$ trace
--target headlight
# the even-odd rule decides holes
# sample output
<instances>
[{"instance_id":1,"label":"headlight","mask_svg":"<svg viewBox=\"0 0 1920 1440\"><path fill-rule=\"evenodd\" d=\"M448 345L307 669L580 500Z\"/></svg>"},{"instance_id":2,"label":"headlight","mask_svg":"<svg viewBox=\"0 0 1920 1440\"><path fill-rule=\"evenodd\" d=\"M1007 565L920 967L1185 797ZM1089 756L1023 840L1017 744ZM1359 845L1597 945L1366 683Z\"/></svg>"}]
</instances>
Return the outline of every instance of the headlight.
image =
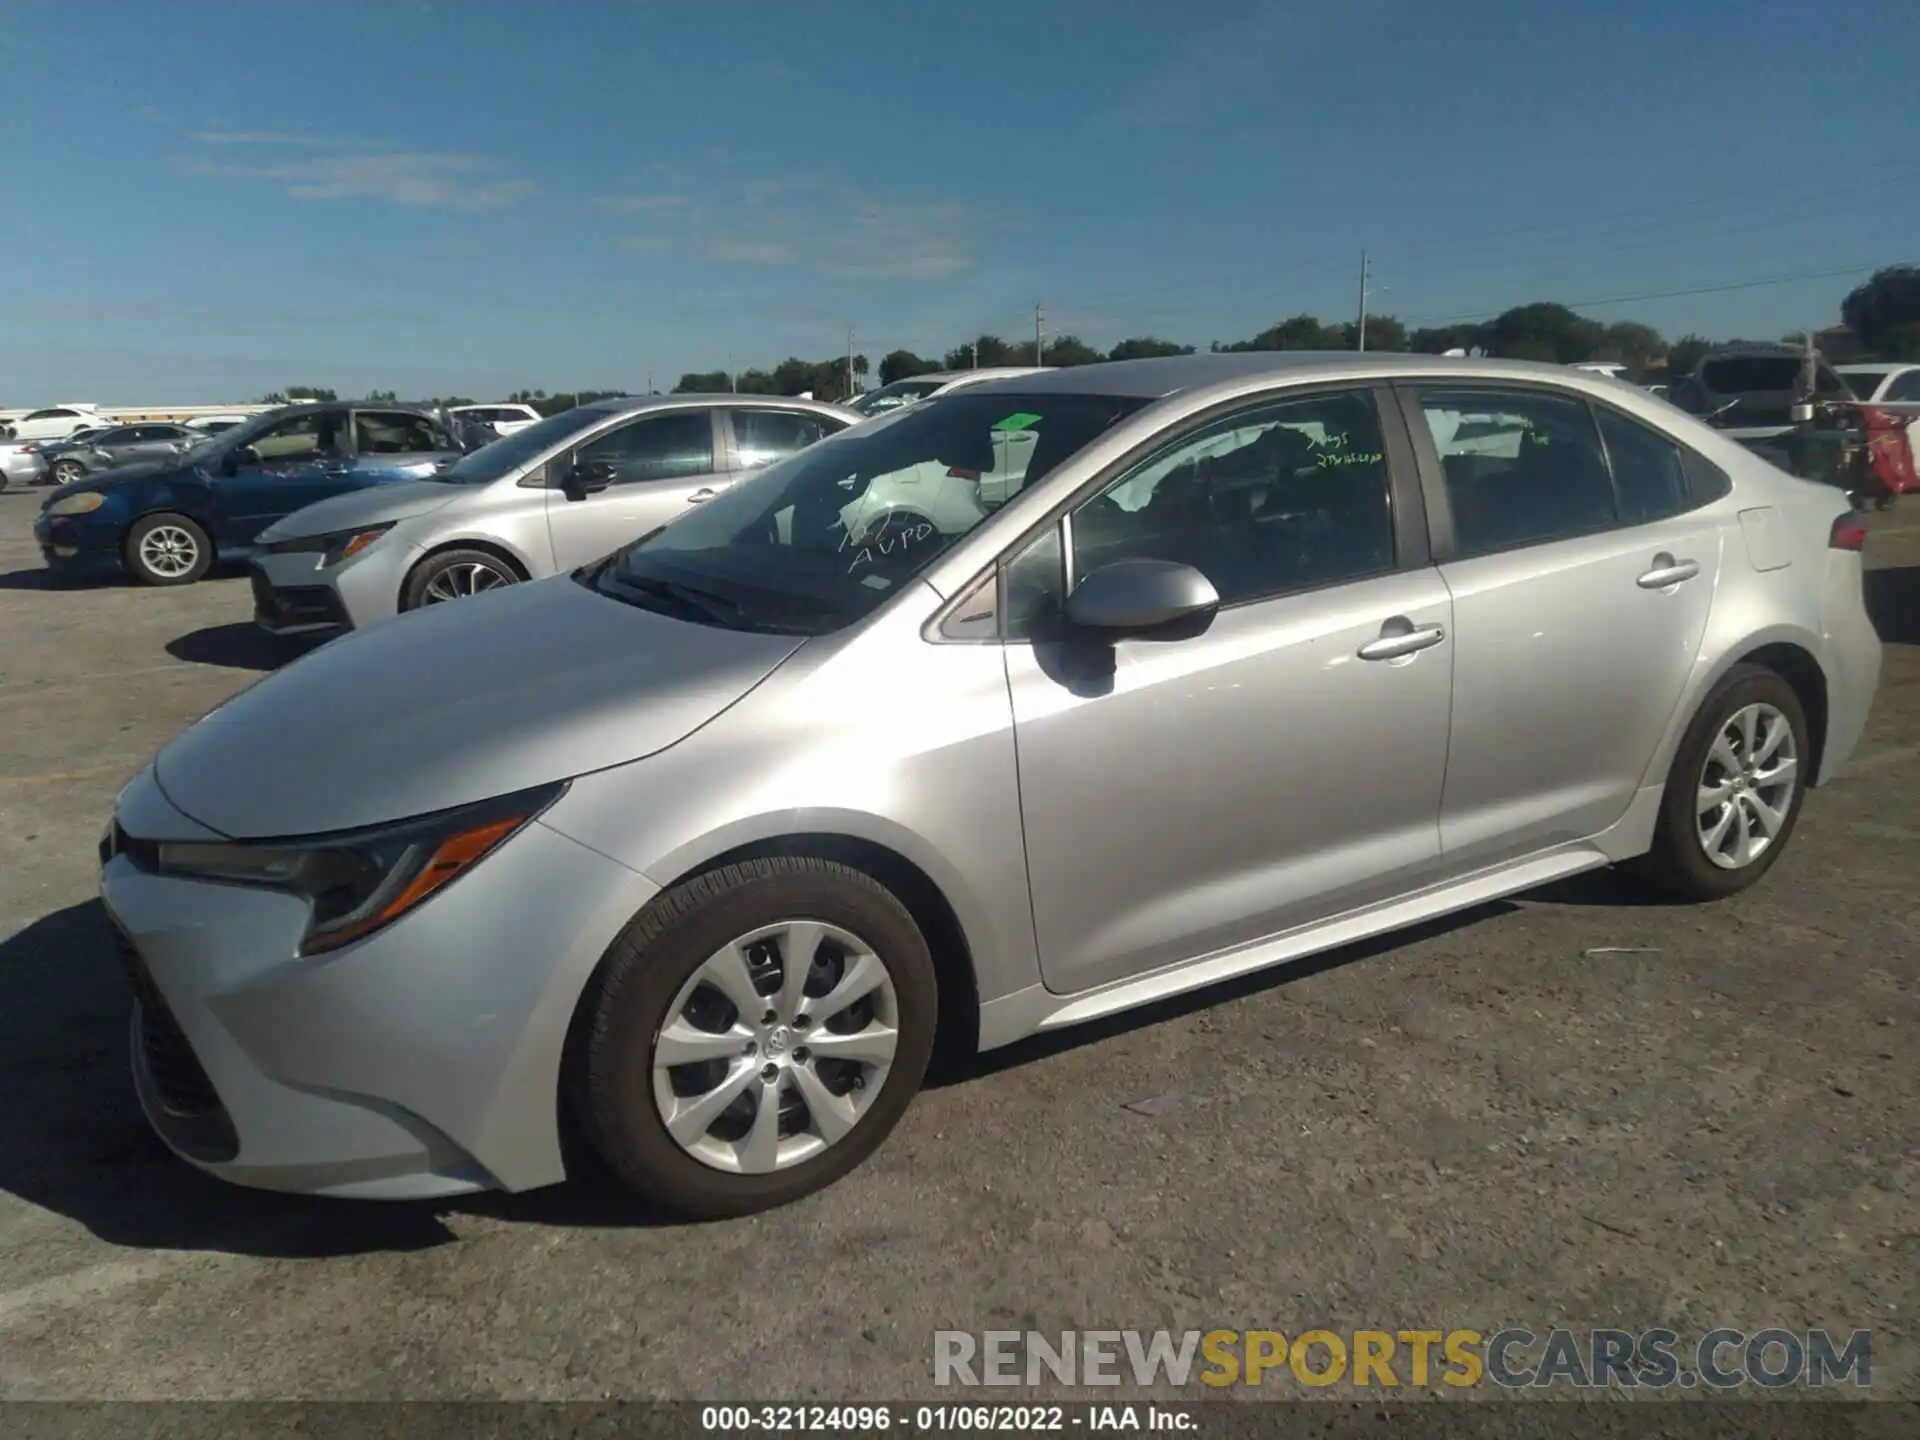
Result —
<instances>
[{"instance_id":1,"label":"headlight","mask_svg":"<svg viewBox=\"0 0 1920 1440\"><path fill-rule=\"evenodd\" d=\"M358 553L393 528L393 521L355 530L296 537L283 540L264 539L260 549L270 554L318 554L322 568L335 565Z\"/></svg>"},{"instance_id":2,"label":"headlight","mask_svg":"<svg viewBox=\"0 0 1920 1440\"><path fill-rule=\"evenodd\" d=\"M157 848L157 869L162 873L274 889L302 896L312 903L311 919L299 953L309 956L337 949L382 929L447 886L551 804L566 789L564 782L374 830L288 843L161 843Z\"/></svg>"},{"instance_id":3,"label":"headlight","mask_svg":"<svg viewBox=\"0 0 1920 1440\"><path fill-rule=\"evenodd\" d=\"M55 516L74 516L89 513L98 509L105 503L106 497L101 491L73 494L55 501L47 507L48 514Z\"/></svg>"},{"instance_id":4,"label":"headlight","mask_svg":"<svg viewBox=\"0 0 1920 1440\"><path fill-rule=\"evenodd\" d=\"M358 553L386 533L393 526L388 523L353 532L324 538L328 541L321 562L323 567L337 564Z\"/></svg>"}]
</instances>

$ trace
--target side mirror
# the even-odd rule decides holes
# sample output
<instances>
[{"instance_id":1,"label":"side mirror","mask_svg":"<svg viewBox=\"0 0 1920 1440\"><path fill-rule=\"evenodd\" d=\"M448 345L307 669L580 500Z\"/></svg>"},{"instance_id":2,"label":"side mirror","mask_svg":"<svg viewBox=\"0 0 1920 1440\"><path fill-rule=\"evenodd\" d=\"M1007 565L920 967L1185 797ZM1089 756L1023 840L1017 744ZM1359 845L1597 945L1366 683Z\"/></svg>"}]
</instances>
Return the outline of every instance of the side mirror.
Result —
<instances>
[{"instance_id":1,"label":"side mirror","mask_svg":"<svg viewBox=\"0 0 1920 1440\"><path fill-rule=\"evenodd\" d=\"M567 473L563 480L561 488L569 499L577 500L609 488L617 477L617 468L612 462L599 461L595 462L577 462Z\"/></svg>"},{"instance_id":2,"label":"side mirror","mask_svg":"<svg viewBox=\"0 0 1920 1440\"><path fill-rule=\"evenodd\" d=\"M1132 559L1111 563L1086 576L1067 599L1065 613L1069 626L1111 639L1173 631L1189 625L1204 626L1221 604L1216 588L1195 568L1175 562L1151 559Z\"/></svg>"},{"instance_id":3,"label":"side mirror","mask_svg":"<svg viewBox=\"0 0 1920 1440\"><path fill-rule=\"evenodd\" d=\"M230 477L236 474L243 464L258 464L260 456L251 446L241 446L227 451L221 458L219 465L219 473L223 476Z\"/></svg>"}]
</instances>

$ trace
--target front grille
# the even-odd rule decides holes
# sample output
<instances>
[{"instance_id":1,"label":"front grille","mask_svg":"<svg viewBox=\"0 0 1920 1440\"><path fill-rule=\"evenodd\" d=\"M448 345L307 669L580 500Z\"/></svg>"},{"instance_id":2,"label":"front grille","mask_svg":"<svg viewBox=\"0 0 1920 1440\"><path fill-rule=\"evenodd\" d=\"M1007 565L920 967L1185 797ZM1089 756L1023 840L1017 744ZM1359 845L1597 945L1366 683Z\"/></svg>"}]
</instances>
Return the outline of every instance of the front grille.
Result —
<instances>
[{"instance_id":1,"label":"front grille","mask_svg":"<svg viewBox=\"0 0 1920 1440\"><path fill-rule=\"evenodd\" d=\"M115 926L116 953L135 993L140 1019L138 1042L145 1071L164 1114L157 1121L169 1142L196 1158L215 1163L231 1160L238 1152L237 1134L220 1099L135 945Z\"/></svg>"}]
</instances>

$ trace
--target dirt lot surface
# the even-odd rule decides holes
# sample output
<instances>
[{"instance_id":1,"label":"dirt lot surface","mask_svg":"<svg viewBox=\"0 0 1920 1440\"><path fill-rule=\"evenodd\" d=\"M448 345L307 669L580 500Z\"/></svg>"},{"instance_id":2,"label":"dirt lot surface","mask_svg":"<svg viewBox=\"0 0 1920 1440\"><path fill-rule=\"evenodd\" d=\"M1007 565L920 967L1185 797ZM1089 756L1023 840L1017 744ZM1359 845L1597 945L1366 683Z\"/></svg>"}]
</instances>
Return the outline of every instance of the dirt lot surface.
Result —
<instances>
[{"instance_id":1,"label":"dirt lot surface","mask_svg":"<svg viewBox=\"0 0 1920 1440\"><path fill-rule=\"evenodd\" d=\"M118 787L173 733L274 662L250 626L246 584L230 577L180 591L44 588L28 530L37 495L0 494L0 1397L897 1397L930 1395L934 1329L1476 1327L1871 1328L1876 1393L1920 1397L1920 1070L1920 497L1875 520L1870 594L1888 651L1873 723L1847 778L1811 796L1792 850L1756 892L1708 909L1639 905L1603 874L1001 1056L923 1095L876 1159L828 1194L758 1219L696 1228L648 1223L597 1182L437 1206L326 1203L228 1189L168 1157L138 1116L124 1062L128 998L96 899L95 845Z\"/></svg>"}]
</instances>

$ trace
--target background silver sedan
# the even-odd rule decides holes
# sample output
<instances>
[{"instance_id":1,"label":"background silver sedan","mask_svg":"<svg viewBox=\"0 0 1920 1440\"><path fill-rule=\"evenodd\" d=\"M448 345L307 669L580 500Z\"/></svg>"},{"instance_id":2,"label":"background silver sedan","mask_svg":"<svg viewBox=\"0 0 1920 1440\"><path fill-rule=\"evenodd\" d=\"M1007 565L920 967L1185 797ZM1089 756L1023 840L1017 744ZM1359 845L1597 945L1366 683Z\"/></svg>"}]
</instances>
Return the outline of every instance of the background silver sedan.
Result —
<instances>
[{"instance_id":1,"label":"background silver sedan","mask_svg":"<svg viewBox=\"0 0 1920 1440\"><path fill-rule=\"evenodd\" d=\"M861 420L851 410L807 400L768 396L696 395L601 401L542 420L469 454L430 479L339 496L295 512L262 532L252 563L256 623L275 635L322 639L392 615L584 565L720 494L739 478Z\"/></svg>"},{"instance_id":2,"label":"background silver sedan","mask_svg":"<svg viewBox=\"0 0 1920 1440\"><path fill-rule=\"evenodd\" d=\"M52 475L57 484L70 484L98 472L145 461L175 458L207 437L181 424L155 422L118 426L85 436L83 442L69 441L48 454Z\"/></svg>"},{"instance_id":3,"label":"background silver sedan","mask_svg":"<svg viewBox=\"0 0 1920 1440\"><path fill-rule=\"evenodd\" d=\"M242 692L167 747L120 797L101 887L140 994L135 1082L152 1124L179 1154L236 1182L388 1198L561 1180L563 1109L635 1190L693 1215L735 1214L818 1190L870 1155L911 1101L936 1040L985 1051L1621 861L1673 896L1711 900L1755 883L1790 843L1807 786L1832 779L1861 737L1882 655L1862 599L1863 522L1838 491L1793 478L1650 395L1555 366L1401 356L1228 354L1117 363L989 383L901 408L801 451L581 575L517 586L346 637ZM868 487L979 489L1009 435L1033 436L993 504L922 504L892 527L858 511Z\"/></svg>"}]
</instances>

